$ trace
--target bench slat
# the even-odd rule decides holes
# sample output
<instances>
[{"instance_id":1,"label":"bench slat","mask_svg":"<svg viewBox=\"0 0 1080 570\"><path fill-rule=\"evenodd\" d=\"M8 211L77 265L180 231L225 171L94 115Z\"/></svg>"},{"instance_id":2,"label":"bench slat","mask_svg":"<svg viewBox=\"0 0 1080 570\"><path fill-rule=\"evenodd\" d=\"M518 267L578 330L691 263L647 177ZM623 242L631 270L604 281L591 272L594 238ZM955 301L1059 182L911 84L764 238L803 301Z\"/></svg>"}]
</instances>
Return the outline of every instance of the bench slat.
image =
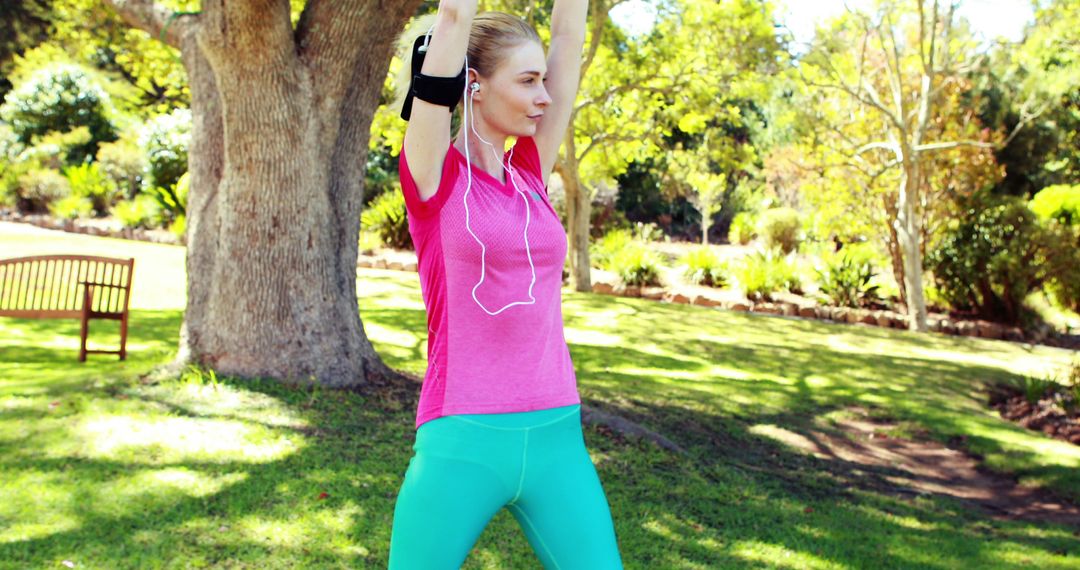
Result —
<instances>
[{"instance_id":1,"label":"bench slat","mask_svg":"<svg viewBox=\"0 0 1080 570\"><path fill-rule=\"evenodd\" d=\"M126 359L126 337L134 259L120 259L96 256L52 254L0 260L0 316L20 318L73 318L81 320L80 361L85 361L86 354L118 354L121 360ZM88 350L86 346L88 323L92 319L119 320L121 324L120 351Z\"/></svg>"}]
</instances>

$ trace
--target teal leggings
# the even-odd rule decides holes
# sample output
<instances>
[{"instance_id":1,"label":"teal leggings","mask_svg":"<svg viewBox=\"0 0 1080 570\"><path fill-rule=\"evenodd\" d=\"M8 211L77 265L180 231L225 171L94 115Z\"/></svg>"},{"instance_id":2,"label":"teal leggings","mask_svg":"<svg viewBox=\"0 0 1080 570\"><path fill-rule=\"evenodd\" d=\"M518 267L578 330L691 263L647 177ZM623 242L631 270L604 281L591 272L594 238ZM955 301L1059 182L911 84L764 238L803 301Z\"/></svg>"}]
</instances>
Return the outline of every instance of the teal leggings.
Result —
<instances>
[{"instance_id":1,"label":"teal leggings","mask_svg":"<svg viewBox=\"0 0 1080 570\"><path fill-rule=\"evenodd\" d=\"M487 524L505 505L522 528L536 555L547 569L582 569L597 570L622 569L622 565L607 499L583 440L580 405L574 405L520 413L448 415L423 423L417 431L414 451L396 500L389 557L389 570L436 570L460 568Z\"/></svg>"}]
</instances>

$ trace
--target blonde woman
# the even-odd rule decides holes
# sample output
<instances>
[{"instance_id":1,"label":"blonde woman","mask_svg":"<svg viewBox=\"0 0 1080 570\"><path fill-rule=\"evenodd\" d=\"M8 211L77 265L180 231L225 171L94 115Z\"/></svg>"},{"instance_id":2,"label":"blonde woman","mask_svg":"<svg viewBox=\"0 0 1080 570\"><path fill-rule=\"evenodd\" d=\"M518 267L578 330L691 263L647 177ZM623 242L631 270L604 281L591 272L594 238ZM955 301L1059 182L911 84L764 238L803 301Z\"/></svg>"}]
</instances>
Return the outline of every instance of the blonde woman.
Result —
<instances>
[{"instance_id":1,"label":"blonde woman","mask_svg":"<svg viewBox=\"0 0 1080 570\"><path fill-rule=\"evenodd\" d=\"M577 92L588 5L587 0L556 0L552 12L551 44L547 54L536 31L519 17L501 13L476 13L476 0L442 0L437 15L417 23L403 38L405 65L398 91L403 93L402 116L409 121L399 162L410 232L415 243L428 327L428 363L416 416L416 443L396 500L389 558L390 570L459 569L490 519L504 507L511 511L545 568L604 570L622 567L608 501L584 443L576 378L563 330L561 306L562 271L567 252L566 234L545 190ZM452 110L459 108L461 120L456 136L451 129Z\"/></svg>"}]
</instances>

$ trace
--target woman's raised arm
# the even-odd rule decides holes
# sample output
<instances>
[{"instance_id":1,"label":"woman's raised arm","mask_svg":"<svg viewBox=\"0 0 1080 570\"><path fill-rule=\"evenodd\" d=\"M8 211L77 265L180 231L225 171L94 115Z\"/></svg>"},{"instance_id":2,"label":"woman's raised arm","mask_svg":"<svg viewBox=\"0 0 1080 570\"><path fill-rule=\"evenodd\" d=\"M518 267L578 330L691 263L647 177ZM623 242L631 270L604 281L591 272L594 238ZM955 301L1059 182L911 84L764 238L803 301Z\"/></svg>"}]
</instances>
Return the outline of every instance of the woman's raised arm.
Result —
<instances>
[{"instance_id":1,"label":"woman's raised arm","mask_svg":"<svg viewBox=\"0 0 1080 570\"><path fill-rule=\"evenodd\" d=\"M534 137L539 153L545 186L557 159L558 152L567 128L578 91L588 12L588 0L556 0L552 11L551 37L547 61L547 77L545 84L552 101L540 122Z\"/></svg>"},{"instance_id":2,"label":"woman's raised arm","mask_svg":"<svg viewBox=\"0 0 1080 570\"><path fill-rule=\"evenodd\" d=\"M403 145L408 168L416 184L422 200L428 200L435 194L440 182L442 167L451 138L451 114L448 108L414 98L410 117L405 133ZM477 0L441 0L439 6L432 35L421 70L424 75L443 77L456 77L463 69L472 21L477 11ZM410 37L408 45L412 46Z\"/></svg>"}]
</instances>

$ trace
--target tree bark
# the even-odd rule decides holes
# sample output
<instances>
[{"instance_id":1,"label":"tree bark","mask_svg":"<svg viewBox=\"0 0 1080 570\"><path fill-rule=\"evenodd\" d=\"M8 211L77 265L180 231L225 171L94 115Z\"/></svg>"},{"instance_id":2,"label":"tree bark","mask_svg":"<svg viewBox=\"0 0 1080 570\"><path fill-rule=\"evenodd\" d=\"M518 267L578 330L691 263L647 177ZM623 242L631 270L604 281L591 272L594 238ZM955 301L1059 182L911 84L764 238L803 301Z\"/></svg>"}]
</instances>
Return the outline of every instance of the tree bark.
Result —
<instances>
[{"instance_id":1,"label":"tree bark","mask_svg":"<svg viewBox=\"0 0 1080 570\"><path fill-rule=\"evenodd\" d=\"M370 124L388 67L393 41L420 1L395 2L310 0L295 30L291 26L288 0L255 3L205 0L201 14L180 17L169 25L165 41L178 48L190 78L194 124L188 158L192 177L187 218L188 302L175 366L191 362L212 367L220 373L243 377L274 377L290 383L316 382L332 387L357 386L392 374L368 341L358 311L356 277L359 223ZM159 37L170 12L150 1L108 0L128 22Z\"/></svg>"},{"instance_id":2,"label":"tree bark","mask_svg":"<svg viewBox=\"0 0 1080 570\"><path fill-rule=\"evenodd\" d=\"M908 311L910 331L927 332L927 314L922 283L922 255L919 241L921 234L920 221L917 208L917 202L920 180L919 166L915 157L909 158L906 150L898 197L899 209L894 225L903 257L904 279L904 287L907 294L906 303Z\"/></svg>"},{"instance_id":3,"label":"tree bark","mask_svg":"<svg viewBox=\"0 0 1080 570\"><path fill-rule=\"evenodd\" d=\"M568 235L568 254L570 261L569 284L575 291L588 292L592 290L589 246L590 242L590 230L591 202L588 190L580 180L576 149L573 137L574 128L572 121L564 141L565 153L557 161L556 168L563 180L566 198L567 229Z\"/></svg>"}]
</instances>

